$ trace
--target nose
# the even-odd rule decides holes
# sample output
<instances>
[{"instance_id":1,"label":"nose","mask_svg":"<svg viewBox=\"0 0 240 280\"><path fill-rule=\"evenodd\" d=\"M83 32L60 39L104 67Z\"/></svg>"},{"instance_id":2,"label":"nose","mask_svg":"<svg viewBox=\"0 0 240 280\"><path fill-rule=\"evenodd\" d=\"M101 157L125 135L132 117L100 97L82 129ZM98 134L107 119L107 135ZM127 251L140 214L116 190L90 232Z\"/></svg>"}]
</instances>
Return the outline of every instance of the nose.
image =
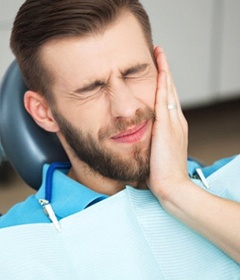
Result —
<instances>
[{"instance_id":1,"label":"nose","mask_svg":"<svg viewBox=\"0 0 240 280\"><path fill-rule=\"evenodd\" d=\"M137 110L143 106L142 102L136 97L137 91L136 93L126 84L124 80L120 80L113 85L112 84L110 107L111 105L111 113L113 117L118 118L131 118L135 117L136 113Z\"/></svg>"}]
</instances>

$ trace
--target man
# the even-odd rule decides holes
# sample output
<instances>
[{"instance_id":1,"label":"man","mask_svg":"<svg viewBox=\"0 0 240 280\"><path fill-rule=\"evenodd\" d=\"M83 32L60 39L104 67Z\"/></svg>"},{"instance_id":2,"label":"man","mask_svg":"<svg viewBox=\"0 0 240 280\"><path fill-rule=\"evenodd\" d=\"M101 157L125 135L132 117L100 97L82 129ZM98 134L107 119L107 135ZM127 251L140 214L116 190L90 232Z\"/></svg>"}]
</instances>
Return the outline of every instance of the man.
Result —
<instances>
[{"instance_id":1,"label":"man","mask_svg":"<svg viewBox=\"0 0 240 280\"><path fill-rule=\"evenodd\" d=\"M65 278L64 273L71 279L93 279L174 279L192 279L197 271L202 271L199 279L225 279L240 272L239 266L216 247L200 236L202 235L217 245L236 261L240 261L239 237L236 233L240 228L239 219L233 223L232 218L239 214L239 203L214 196L205 190L200 180L195 181L201 188L190 180L188 174L193 175L194 171L186 168L187 148L187 125L182 113L165 56L161 48L152 46L151 30L147 15L139 2L135 0L104 0L86 1L76 0L42 1L27 0L20 9L14 24L11 40L11 47L17 59L29 89L24 96L25 107L38 125L46 130L57 134L71 162L71 167L61 164L45 166L43 184L38 193L23 203L14 207L0 220L1 238L19 248L23 245L26 269L21 276L37 277L45 271L51 279ZM39 252L43 236L52 249ZM166 213L161 207L200 234L196 234ZM19 232L20 245L14 244L13 232ZM175 232L166 231L159 222L166 222ZM179 246L183 242L194 249L191 253ZM56 236L50 227L50 220L61 234ZM13 272L5 267L4 273L9 277ZM84 219L86 223L93 218L93 222L81 228ZM63 246L68 253L64 263ZM44 229L48 235L37 235ZM105 258L109 258L110 265L104 263ZM130 210L136 213L137 223ZM173 246L164 248L164 242ZM211 261L215 261L215 268L210 265ZM75 263L81 259L79 268ZM78 233L80 239L74 243ZM184 269L183 264L191 261ZM219 210L225 211L220 217ZM36 268L34 263L38 263L40 267ZM64 169L64 174L57 170Z\"/></svg>"}]
</instances>

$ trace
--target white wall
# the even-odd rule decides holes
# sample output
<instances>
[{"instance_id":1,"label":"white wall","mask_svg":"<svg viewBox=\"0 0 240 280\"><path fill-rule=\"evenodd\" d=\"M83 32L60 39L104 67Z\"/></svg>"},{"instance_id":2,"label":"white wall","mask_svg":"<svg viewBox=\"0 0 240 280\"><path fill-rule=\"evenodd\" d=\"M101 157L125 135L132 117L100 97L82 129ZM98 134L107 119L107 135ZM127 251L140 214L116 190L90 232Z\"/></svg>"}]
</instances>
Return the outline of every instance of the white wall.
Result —
<instances>
[{"instance_id":1,"label":"white wall","mask_svg":"<svg viewBox=\"0 0 240 280\"><path fill-rule=\"evenodd\" d=\"M240 9L240 0L186 0L182 1L176 0L141 0L150 16L153 28L153 37L156 44L161 44L167 53L182 104L188 107L234 97L240 97Z\"/></svg>"},{"instance_id":2,"label":"white wall","mask_svg":"<svg viewBox=\"0 0 240 280\"><path fill-rule=\"evenodd\" d=\"M174 78L181 100L183 104L201 103L208 99L209 93L210 58L211 52L210 43L211 45L211 25L213 9L213 1L209 0L186 0L182 1L176 0L144 0L142 2L149 13L153 29L153 35L154 43L162 46L167 54Z\"/></svg>"},{"instance_id":3,"label":"white wall","mask_svg":"<svg viewBox=\"0 0 240 280\"><path fill-rule=\"evenodd\" d=\"M240 0L226 0L224 3L224 15L222 29L223 33L222 34L221 62L219 77L219 81L217 90L218 90L223 98L227 98L229 94L239 96L240 90L240 35Z\"/></svg>"},{"instance_id":4,"label":"white wall","mask_svg":"<svg viewBox=\"0 0 240 280\"><path fill-rule=\"evenodd\" d=\"M141 0L149 14L153 29L154 43L163 46L167 54L178 90L182 104L187 107L203 104L216 100L240 96L240 37L239 33L240 27L240 1L234 0ZM13 19L19 7L25 0L0 0L0 79L7 67L13 59L13 57L9 49L9 37Z\"/></svg>"},{"instance_id":5,"label":"white wall","mask_svg":"<svg viewBox=\"0 0 240 280\"><path fill-rule=\"evenodd\" d=\"M10 50L9 46L9 42L10 34L12 26L12 23L17 12L20 6L24 1L25 0L0 0L0 53L0 79L1 79L6 69L10 63L14 58Z\"/></svg>"}]
</instances>

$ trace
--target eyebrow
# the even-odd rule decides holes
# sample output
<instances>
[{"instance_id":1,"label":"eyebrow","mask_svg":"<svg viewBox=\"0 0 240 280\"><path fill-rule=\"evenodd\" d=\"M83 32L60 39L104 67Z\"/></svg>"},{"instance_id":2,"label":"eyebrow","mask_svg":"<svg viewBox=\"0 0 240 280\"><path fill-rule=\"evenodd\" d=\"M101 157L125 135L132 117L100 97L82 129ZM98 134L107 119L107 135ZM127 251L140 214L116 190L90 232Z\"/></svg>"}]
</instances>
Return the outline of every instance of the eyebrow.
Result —
<instances>
[{"instance_id":1,"label":"eyebrow","mask_svg":"<svg viewBox=\"0 0 240 280\"><path fill-rule=\"evenodd\" d=\"M144 63L142 64L138 64L131 67L123 71L122 72L122 76L127 76L133 74L139 73L144 71L149 65L150 64Z\"/></svg>"}]
</instances>

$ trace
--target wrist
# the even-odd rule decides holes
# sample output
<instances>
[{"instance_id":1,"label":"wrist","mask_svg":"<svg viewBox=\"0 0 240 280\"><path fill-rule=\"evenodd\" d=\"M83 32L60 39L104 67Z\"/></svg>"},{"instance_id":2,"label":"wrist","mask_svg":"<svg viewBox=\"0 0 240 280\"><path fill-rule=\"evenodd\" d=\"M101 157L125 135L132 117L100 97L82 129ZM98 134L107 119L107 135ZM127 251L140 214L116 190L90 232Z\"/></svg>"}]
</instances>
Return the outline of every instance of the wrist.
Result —
<instances>
[{"instance_id":1,"label":"wrist","mask_svg":"<svg viewBox=\"0 0 240 280\"><path fill-rule=\"evenodd\" d=\"M168 180L168 182L161 182L161 186L164 186L164 188L162 187L157 188L157 191L154 192L154 194L161 204L165 210L176 216L180 215L180 212L184 212L187 211L189 204L191 204L193 197L195 198L195 189L199 189L198 188L190 179L191 178L182 177L184 178L178 178L178 180Z\"/></svg>"}]
</instances>

